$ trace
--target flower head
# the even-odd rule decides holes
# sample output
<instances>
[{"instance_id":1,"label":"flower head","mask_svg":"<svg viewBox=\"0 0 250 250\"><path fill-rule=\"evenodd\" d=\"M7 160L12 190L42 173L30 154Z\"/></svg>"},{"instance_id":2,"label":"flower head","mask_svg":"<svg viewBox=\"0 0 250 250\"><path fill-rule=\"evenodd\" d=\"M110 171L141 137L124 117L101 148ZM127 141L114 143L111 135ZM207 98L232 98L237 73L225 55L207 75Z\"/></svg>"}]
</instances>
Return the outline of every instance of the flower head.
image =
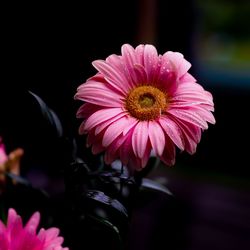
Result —
<instances>
[{"instance_id":1,"label":"flower head","mask_svg":"<svg viewBox=\"0 0 250 250\"><path fill-rule=\"evenodd\" d=\"M104 60L95 60L92 65L97 69L98 73L78 87L75 98L85 102L78 110L77 117L85 119L79 129L80 134L88 134L87 145L91 146L94 154L105 151L105 161L108 165L118 158L123 164L133 169L139 170L146 165L152 150L166 165L173 165L175 161L175 146L192 154L196 151L196 147L201 138L201 132L208 128L208 122L214 124L215 120L213 115L214 107L212 95L202 87L188 71L191 65L180 53L169 51L160 56L153 45L140 45L135 48L125 43L122 47L121 55L111 55Z\"/></svg>"},{"instance_id":2,"label":"flower head","mask_svg":"<svg viewBox=\"0 0 250 250\"><path fill-rule=\"evenodd\" d=\"M62 246L63 238L58 236L59 234L59 229L55 228L51 228L47 230L41 228L37 235L36 232L40 219L40 214L37 212L33 214L25 226L23 227L21 218L14 209L9 209L7 223L6 227L0 220L0 249L3 250L68 250L68 248L63 248Z\"/></svg>"}]
</instances>

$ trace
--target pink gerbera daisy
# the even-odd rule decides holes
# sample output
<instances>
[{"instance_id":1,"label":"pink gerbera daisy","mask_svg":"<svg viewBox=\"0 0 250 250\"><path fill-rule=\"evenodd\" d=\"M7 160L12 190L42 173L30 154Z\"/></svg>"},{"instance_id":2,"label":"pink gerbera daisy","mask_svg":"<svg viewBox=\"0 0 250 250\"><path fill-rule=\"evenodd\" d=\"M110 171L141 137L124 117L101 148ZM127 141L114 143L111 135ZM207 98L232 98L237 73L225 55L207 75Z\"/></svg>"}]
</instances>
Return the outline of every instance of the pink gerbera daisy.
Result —
<instances>
[{"instance_id":1,"label":"pink gerbera daisy","mask_svg":"<svg viewBox=\"0 0 250 250\"><path fill-rule=\"evenodd\" d=\"M51 228L47 230L41 229L37 235L36 232L40 219L40 214L37 212L33 214L25 226L23 228L21 217L16 213L14 209L9 209L7 223L6 227L0 220L0 250L68 250L68 248L64 248L61 246L63 242L63 238L58 236L59 234L59 229L55 228Z\"/></svg>"},{"instance_id":2,"label":"pink gerbera daisy","mask_svg":"<svg viewBox=\"0 0 250 250\"><path fill-rule=\"evenodd\" d=\"M188 73L191 64L185 60L181 53L169 51L162 55L158 55L157 51L153 45L140 45L135 48L125 43L121 50L121 55L111 55L104 60L95 60L92 65L97 69L98 73L78 87L75 98L85 102L78 110L77 117L85 119L79 129L80 134L88 134L87 145L92 147L92 152L95 154L105 151L105 161L108 165L118 158L123 164L133 169L139 170L146 166L152 150L166 165L173 165L175 161L175 144L181 151L185 150L191 154L195 153L197 144L201 140L201 131L208 128L207 122L214 124L215 120L213 115L214 107L212 95L196 82L195 78Z\"/></svg>"}]
</instances>

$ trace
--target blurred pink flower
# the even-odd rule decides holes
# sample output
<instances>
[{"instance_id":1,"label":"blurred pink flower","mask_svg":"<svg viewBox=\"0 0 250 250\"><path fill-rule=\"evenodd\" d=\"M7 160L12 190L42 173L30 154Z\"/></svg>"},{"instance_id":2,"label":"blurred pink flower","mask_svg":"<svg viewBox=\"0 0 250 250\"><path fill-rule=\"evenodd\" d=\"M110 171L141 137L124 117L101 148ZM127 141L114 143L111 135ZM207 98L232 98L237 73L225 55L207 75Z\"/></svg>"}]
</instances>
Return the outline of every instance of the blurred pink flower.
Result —
<instances>
[{"instance_id":1,"label":"blurred pink flower","mask_svg":"<svg viewBox=\"0 0 250 250\"><path fill-rule=\"evenodd\" d=\"M22 157L24 153L23 149L19 148L15 149L16 150L11 151L9 155L7 155L5 150L5 146L2 141L2 139L0 136L0 194L3 190L3 187L6 182L6 178L5 174L8 173L10 173L16 175L20 175L20 162ZM15 180L12 180L14 184L15 184Z\"/></svg>"},{"instance_id":2,"label":"blurred pink flower","mask_svg":"<svg viewBox=\"0 0 250 250\"><path fill-rule=\"evenodd\" d=\"M167 165L173 165L175 161L175 144L181 151L185 150L191 154L195 153L197 144L201 140L201 131L208 128L207 122L214 124L215 120L213 115L214 107L212 95L202 87L188 71L191 65L180 53L169 51L162 55L158 55L156 48L151 45L140 45L135 48L125 43L121 50L121 55L111 55L105 60L95 60L92 65L97 69L98 73L78 87L75 99L86 102L78 109L77 117L85 119L79 129L80 134L88 134L87 141L87 146L92 146L92 152L95 154L105 151L105 161L108 165L118 158L124 164L133 169L139 170L146 165L150 156L151 150Z\"/></svg>"},{"instance_id":3,"label":"blurred pink flower","mask_svg":"<svg viewBox=\"0 0 250 250\"><path fill-rule=\"evenodd\" d=\"M4 143L3 145L2 140L0 136L0 165L4 164L6 162L8 158L7 154L6 153Z\"/></svg>"},{"instance_id":4,"label":"blurred pink flower","mask_svg":"<svg viewBox=\"0 0 250 250\"><path fill-rule=\"evenodd\" d=\"M59 229L55 228L51 228L47 230L41 229L37 235L36 232L40 219L40 214L37 212L33 214L25 226L23 228L21 217L14 211L16 210L9 208L7 223L6 227L0 220L0 250L68 250L68 248L63 248L62 246L63 238L58 236L59 234Z\"/></svg>"}]
</instances>

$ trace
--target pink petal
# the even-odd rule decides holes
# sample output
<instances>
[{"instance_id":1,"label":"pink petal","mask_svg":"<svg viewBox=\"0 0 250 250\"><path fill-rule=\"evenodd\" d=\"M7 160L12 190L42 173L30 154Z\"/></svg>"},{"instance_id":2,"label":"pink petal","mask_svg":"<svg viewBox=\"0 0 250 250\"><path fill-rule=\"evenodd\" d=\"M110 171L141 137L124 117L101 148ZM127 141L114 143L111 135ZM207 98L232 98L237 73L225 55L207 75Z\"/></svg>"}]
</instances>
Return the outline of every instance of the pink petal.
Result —
<instances>
[{"instance_id":1,"label":"pink petal","mask_svg":"<svg viewBox=\"0 0 250 250\"><path fill-rule=\"evenodd\" d=\"M33 234L35 234L40 221L40 214L41 213L37 212L33 214L25 226L25 229L29 232Z\"/></svg>"},{"instance_id":2,"label":"pink petal","mask_svg":"<svg viewBox=\"0 0 250 250\"><path fill-rule=\"evenodd\" d=\"M200 141L201 137L201 129L198 127L194 125L185 123L186 122L173 118L171 119L175 119L175 121L179 126L181 128L184 140L185 148L186 151L191 154L194 154L196 150L197 144Z\"/></svg>"},{"instance_id":3,"label":"pink petal","mask_svg":"<svg viewBox=\"0 0 250 250\"><path fill-rule=\"evenodd\" d=\"M192 155L193 154L196 152L197 144L194 140L187 136L187 134L184 135L185 145L185 149L188 153Z\"/></svg>"},{"instance_id":4,"label":"pink petal","mask_svg":"<svg viewBox=\"0 0 250 250\"><path fill-rule=\"evenodd\" d=\"M2 221L0 219L0 235L4 233L5 233L6 229L6 228Z\"/></svg>"},{"instance_id":5,"label":"pink petal","mask_svg":"<svg viewBox=\"0 0 250 250\"><path fill-rule=\"evenodd\" d=\"M142 64L140 65L144 65L144 53L145 45L141 44L139 45L135 48L135 54L137 63Z\"/></svg>"},{"instance_id":6,"label":"pink petal","mask_svg":"<svg viewBox=\"0 0 250 250\"><path fill-rule=\"evenodd\" d=\"M183 93L179 95L177 95L171 98L171 105L175 103L186 102L192 103L195 102L199 102L203 104L210 105L208 106L212 107L214 106L212 100L208 98L203 94L191 93Z\"/></svg>"},{"instance_id":7,"label":"pink petal","mask_svg":"<svg viewBox=\"0 0 250 250\"><path fill-rule=\"evenodd\" d=\"M102 140L104 132L104 131L101 132L97 135L95 135L95 129L93 129L89 131L86 142L86 146L89 147L94 144L102 144Z\"/></svg>"},{"instance_id":8,"label":"pink petal","mask_svg":"<svg viewBox=\"0 0 250 250\"><path fill-rule=\"evenodd\" d=\"M111 64L110 64L105 61L101 60L97 60L92 63L95 68L102 74L109 84L117 90L124 94L128 93L127 92L126 90L127 88L125 87L124 89L124 85L126 86L126 83L128 86L127 79L122 76L124 75L119 74L116 69L113 68Z\"/></svg>"},{"instance_id":9,"label":"pink petal","mask_svg":"<svg viewBox=\"0 0 250 250\"><path fill-rule=\"evenodd\" d=\"M43 228L41 228L38 233L37 236L40 241L44 242L46 237L46 230Z\"/></svg>"},{"instance_id":10,"label":"pink petal","mask_svg":"<svg viewBox=\"0 0 250 250\"><path fill-rule=\"evenodd\" d=\"M121 49L122 52L122 56L126 64L130 66L131 67L133 67L133 65L138 63L135 53L135 52L134 48L130 45L128 44L124 44Z\"/></svg>"},{"instance_id":11,"label":"pink petal","mask_svg":"<svg viewBox=\"0 0 250 250\"><path fill-rule=\"evenodd\" d=\"M141 158L144 156L147 144L148 138L148 121L142 121L138 123L135 128L132 137L132 145L135 156Z\"/></svg>"},{"instance_id":12,"label":"pink petal","mask_svg":"<svg viewBox=\"0 0 250 250\"><path fill-rule=\"evenodd\" d=\"M89 117L86 121L84 127L84 132L86 132L90 130L101 123L106 121L119 115L124 112L121 108L111 108L107 109L103 109L96 112Z\"/></svg>"},{"instance_id":13,"label":"pink petal","mask_svg":"<svg viewBox=\"0 0 250 250\"><path fill-rule=\"evenodd\" d=\"M125 129L129 122L129 118L125 117L122 117L122 118L118 120L114 123L109 126L104 133L103 139L102 143L104 147L106 147L110 145L120 134L122 134L124 129Z\"/></svg>"},{"instance_id":14,"label":"pink petal","mask_svg":"<svg viewBox=\"0 0 250 250\"><path fill-rule=\"evenodd\" d=\"M6 232L6 229L3 223L0 220L0 247L1 247L0 249L3 250L9 250L9 246Z\"/></svg>"},{"instance_id":15,"label":"pink petal","mask_svg":"<svg viewBox=\"0 0 250 250\"><path fill-rule=\"evenodd\" d=\"M20 216L18 215L14 209L10 208L8 211L8 215L6 231L7 234L10 242L9 242L12 246L12 239L14 244L15 242L14 238L15 240L23 231L22 220Z\"/></svg>"},{"instance_id":16,"label":"pink petal","mask_svg":"<svg viewBox=\"0 0 250 250\"><path fill-rule=\"evenodd\" d=\"M63 237L59 237L61 236L57 237L56 237L50 240L46 240L46 242L44 246L44 250L51 250L60 249L60 250L62 249L61 244L62 244L64 240Z\"/></svg>"},{"instance_id":17,"label":"pink petal","mask_svg":"<svg viewBox=\"0 0 250 250\"><path fill-rule=\"evenodd\" d=\"M170 138L167 137L169 136L166 136L165 143L166 144L163 152L161 156L160 157L160 158L165 164L169 166L173 166L175 163L175 153L176 155L175 147L173 143Z\"/></svg>"},{"instance_id":18,"label":"pink petal","mask_svg":"<svg viewBox=\"0 0 250 250\"><path fill-rule=\"evenodd\" d=\"M59 230L58 228L50 228L46 230L45 229L45 234L46 242L48 242L54 239L58 236L60 231Z\"/></svg>"},{"instance_id":19,"label":"pink petal","mask_svg":"<svg viewBox=\"0 0 250 250\"><path fill-rule=\"evenodd\" d=\"M76 117L79 118L84 118L84 119L88 117L92 114L104 107L100 107L100 106L89 103L83 103L85 104L81 105L77 112L77 113Z\"/></svg>"},{"instance_id":20,"label":"pink petal","mask_svg":"<svg viewBox=\"0 0 250 250\"><path fill-rule=\"evenodd\" d=\"M97 142L92 145L92 153L95 154L93 155L98 154L105 150L105 147L103 147L101 141L98 143Z\"/></svg>"},{"instance_id":21,"label":"pink petal","mask_svg":"<svg viewBox=\"0 0 250 250\"><path fill-rule=\"evenodd\" d=\"M159 69L157 81L159 87L167 90L167 93L172 94L172 92L176 90L177 87L179 82L177 80L177 73L173 68L173 67L167 58L162 56L161 59L160 69Z\"/></svg>"},{"instance_id":22,"label":"pink petal","mask_svg":"<svg viewBox=\"0 0 250 250\"><path fill-rule=\"evenodd\" d=\"M19 214L18 216L15 210L11 208L8 210L7 226L7 228L9 228L13 227L13 226L18 218L20 218Z\"/></svg>"},{"instance_id":23,"label":"pink petal","mask_svg":"<svg viewBox=\"0 0 250 250\"><path fill-rule=\"evenodd\" d=\"M104 155L104 160L107 165L108 165L115 161L118 157L118 152L107 149Z\"/></svg>"},{"instance_id":24,"label":"pink petal","mask_svg":"<svg viewBox=\"0 0 250 250\"><path fill-rule=\"evenodd\" d=\"M4 144L2 144L1 140L1 136L0 138L0 164L2 164L7 161L8 157L6 153Z\"/></svg>"},{"instance_id":25,"label":"pink petal","mask_svg":"<svg viewBox=\"0 0 250 250\"><path fill-rule=\"evenodd\" d=\"M169 113L178 118L191 124L195 125L204 129L206 129L208 128L208 124L207 124L202 117L193 111L187 110L189 111L177 109L168 109L167 113Z\"/></svg>"},{"instance_id":26,"label":"pink petal","mask_svg":"<svg viewBox=\"0 0 250 250\"><path fill-rule=\"evenodd\" d=\"M206 121L212 124L215 124L216 123L215 119L213 115L210 111L205 109L200 105L201 106L196 106L192 108L193 110L194 111L201 117Z\"/></svg>"},{"instance_id":27,"label":"pink petal","mask_svg":"<svg viewBox=\"0 0 250 250\"><path fill-rule=\"evenodd\" d=\"M157 156L158 154L158 156L162 155L165 145L165 136L163 131L161 127L158 123L159 122L153 121L149 121L149 126L148 128L150 141L153 149Z\"/></svg>"},{"instance_id":28,"label":"pink petal","mask_svg":"<svg viewBox=\"0 0 250 250\"><path fill-rule=\"evenodd\" d=\"M127 165L129 169L134 170L140 171L143 167L142 164L142 160L134 155L135 154L132 154L129 159L128 164L129 165Z\"/></svg>"},{"instance_id":29,"label":"pink petal","mask_svg":"<svg viewBox=\"0 0 250 250\"><path fill-rule=\"evenodd\" d=\"M126 135L126 139L120 148L120 156L121 162L125 165L127 165L131 156L134 155L132 145L132 137L134 129L131 129Z\"/></svg>"},{"instance_id":30,"label":"pink petal","mask_svg":"<svg viewBox=\"0 0 250 250\"><path fill-rule=\"evenodd\" d=\"M196 82L196 80L191 74L187 73L183 75L180 79L181 82Z\"/></svg>"},{"instance_id":31,"label":"pink petal","mask_svg":"<svg viewBox=\"0 0 250 250\"><path fill-rule=\"evenodd\" d=\"M123 135L125 135L131 130L132 130L139 121L135 118L133 117L129 117L129 120L127 126L123 131Z\"/></svg>"},{"instance_id":32,"label":"pink petal","mask_svg":"<svg viewBox=\"0 0 250 250\"><path fill-rule=\"evenodd\" d=\"M95 135L99 134L102 131L112 123L124 116L127 114L125 113L121 113L112 118L104 122L97 126L96 127L95 131Z\"/></svg>"},{"instance_id":33,"label":"pink petal","mask_svg":"<svg viewBox=\"0 0 250 250\"><path fill-rule=\"evenodd\" d=\"M107 107L120 107L123 103L122 98L123 100L123 96L116 91L112 89L107 87L104 83L92 81L90 83L90 81L83 84L82 83L81 88L78 88L78 90L75 96L75 99L81 100L87 102L100 106Z\"/></svg>"},{"instance_id":34,"label":"pink petal","mask_svg":"<svg viewBox=\"0 0 250 250\"><path fill-rule=\"evenodd\" d=\"M138 85L142 85L148 83L147 73L146 73L145 69L142 65L138 64L135 64L132 69L134 72L134 76L133 74L134 80L134 82Z\"/></svg>"},{"instance_id":35,"label":"pink petal","mask_svg":"<svg viewBox=\"0 0 250 250\"><path fill-rule=\"evenodd\" d=\"M85 131L85 121L83 121L80 125L80 126L78 130L79 134L81 135L88 132Z\"/></svg>"},{"instance_id":36,"label":"pink petal","mask_svg":"<svg viewBox=\"0 0 250 250\"><path fill-rule=\"evenodd\" d=\"M114 55L110 55L106 60L107 63L114 68L117 72L123 79L123 83L120 87L122 90L123 88L123 93L126 95L130 90L130 89L134 87L133 80L132 78L131 80L131 76L126 64L121 56Z\"/></svg>"},{"instance_id":37,"label":"pink petal","mask_svg":"<svg viewBox=\"0 0 250 250\"><path fill-rule=\"evenodd\" d=\"M107 150L108 154L111 154L111 157L118 156L119 156L119 150L122 146L123 144L126 140L128 136L128 134L124 136L123 134L122 134L118 136L112 143L108 148Z\"/></svg>"},{"instance_id":38,"label":"pink petal","mask_svg":"<svg viewBox=\"0 0 250 250\"><path fill-rule=\"evenodd\" d=\"M160 123L165 132L169 137L175 144L178 147L182 150L184 150L184 138L183 138L181 129L179 127L174 121L167 117L162 116L159 120Z\"/></svg>"},{"instance_id":39,"label":"pink petal","mask_svg":"<svg viewBox=\"0 0 250 250\"><path fill-rule=\"evenodd\" d=\"M151 150L152 149L150 144L149 141L148 141L145 152L141 160L141 165L143 169L147 164L150 156Z\"/></svg>"},{"instance_id":40,"label":"pink petal","mask_svg":"<svg viewBox=\"0 0 250 250\"><path fill-rule=\"evenodd\" d=\"M131 87L133 87L139 84L145 84L146 82L147 76L143 66L137 61L137 59L134 48L131 46L127 44L126 44L122 46L122 56L125 63L126 64L124 64L127 69L127 73L128 72L131 79L134 84L132 85L130 84Z\"/></svg>"},{"instance_id":41,"label":"pink petal","mask_svg":"<svg viewBox=\"0 0 250 250\"><path fill-rule=\"evenodd\" d=\"M170 104L171 108L180 109L178 108L183 109L187 108L189 109L196 106L202 106L203 104L207 105L209 104L202 102L204 101L200 101L194 100L195 101L189 100L183 100L181 101L176 99L172 99L170 102ZM210 107L209 105L208 107Z\"/></svg>"},{"instance_id":42,"label":"pink petal","mask_svg":"<svg viewBox=\"0 0 250 250\"><path fill-rule=\"evenodd\" d=\"M165 57L172 63L172 64L179 78L181 77L190 69L191 65L188 61L184 59L183 55L181 53L177 52L168 51L162 56Z\"/></svg>"},{"instance_id":43,"label":"pink petal","mask_svg":"<svg viewBox=\"0 0 250 250\"><path fill-rule=\"evenodd\" d=\"M156 70L158 66L158 54L156 49L154 46L146 44L144 50L144 65L148 78L148 83L151 84L154 82L154 81Z\"/></svg>"}]
</instances>

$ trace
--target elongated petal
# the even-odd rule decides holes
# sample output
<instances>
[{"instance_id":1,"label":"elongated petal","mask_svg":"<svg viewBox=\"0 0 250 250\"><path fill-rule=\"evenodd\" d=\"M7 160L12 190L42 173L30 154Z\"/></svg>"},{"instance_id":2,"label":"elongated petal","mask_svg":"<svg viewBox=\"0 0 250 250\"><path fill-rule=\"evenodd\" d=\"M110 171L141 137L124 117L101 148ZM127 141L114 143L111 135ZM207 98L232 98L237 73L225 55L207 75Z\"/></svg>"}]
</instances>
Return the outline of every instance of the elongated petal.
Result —
<instances>
[{"instance_id":1,"label":"elongated petal","mask_svg":"<svg viewBox=\"0 0 250 250\"><path fill-rule=\"evenodd\" d=\"M102 60L97 60L92 63L95 68L102 74L109 84L113 87L118 91L123 92L121 93L126 94L126 86L124 89L124 85L127 86L129 85L126 78L123 77L123 75L119 74L111 65L106 62Z\"/></svg>"},{"instance_id":2,"label":"elongated petal","mask_svg":"<svg viewBox=\"0 0 250 250\"><path fill-rule=\"evenodd\" d=\"M184 150L185 146L184 145L184 140L181 129L180 128L174 121L167 117L162 116L160 120L159 121L163 129L168 136L175 144L178 147L182 150Z\"/></svg>"},{"instance_id":3,"label":"elongated petal","mask_svg":"<svg viewBox=\"0 0 250 250\"><path fill-rule=\"evenodd\" d=\"M139 123L138 123L135 128L132 137L132 144L133 150L136 156L140 158L141 158L144 156L147 144L148 138L148 121L143 121Z\"/></svg>"},{"instance_id":4,"label":"elongated petal","mask_svg":"<svg viewBox=\"0 0 250 250\"><path fill-rule=\"evenodd\" d=\"M107 120L117 116L124 112L121 108L111 108L109 109L103 109L96 112L89 117L86 122L84 126L84 130L87 131L91 130L93 128L103 122Z\"/></svg>"},{"instance_id":5,"label":"elongated petal","mask_svg":"<svg viewBox=\"0 0 250 250\"><path fill-rule=\"evenodd\" d=\"M133 154L134 156L132 145L132 140L133 130L135 129L132 129L126 134L126 138L120 149L120 156L121 162L125 165L127 165L129 161L129 160L132 156Z\"/></svg>"},{"instance_id":6,"label":"elongated petal","mask_svg":"<svg viewBox=\"0 0 250 250\"><path fill-rule=\"evenodd\" d=\"M117 115L106 121L105 121L102 123L96 126L95 133L96 136L98 134L105 129L111 124L115 122L117 120L124 116L126 116L126 113L121 113Z\"/></svg>"},{"instance_id":7,"label":"elongated petal","mask_svg":"<svg viewBox=\"0 0 250 250\"><path fill-rule=\"evenodd\" d=\"M134 64L137 64L138 63L135 52L134 48L130 45L128 44L124 44L121 48L121 50L122 56L125 62L125 64L132 68Z\"/></svg>"},{"instance_id":8,"label":"elongated petal","mask_svg":"<svg viewBox=\"0 0 250 250\"><path fill-rule=\"evenodd\" d=\"M207 129L208 127L207 123L206 122L203 118L196 113L192 111L186 111L178 109L171 109L167 112L178 118L185 121L195 125L204 129Z\"/></svg>"},{"instance_id":9,"label":"elongated petal","mask_svg":"<svg viewBox=\"0 0 250 250\"><path fill-rule=\"evenodd\" d=\"M90 103L83 103L85 104L81 105L77 112L76 117L79 118L86 118L93 114L94 113L102 108L104 108L96 105L94 105Z\"/></svg>"},{"instance_id":10,"label":"elongated petal","mask_svg":"<svg viewBox=\"0 0 250 250\"><path fill-rule=\"evenodd\" d=\"M86 146L89 147L95 144L102 144L102 140L104 132L105 131L100 132L97 136L95 133L95 129L94 128L88 132L87 140L86 142Z\"/></svg>"},{"instance_id":11,"label":"elongated petal","mask_svg":"<svg viewBox=\"0 0 250 250\"><path fill-rule=\"evenodd\" d=\"M40 214L41 213L37 212L33 214L25 226L25 229L30 232L30 233L35 234L40 221Z\"/></svg>"},{"instance_id":12,"label":"elongated petal","mask_svg":"<svg viewBox=\"0 0 250 250\"><path fill-rule=\"evenodd\" d=\"M152 84L153 83L154 83L155 76L157 65L158 67L158 55L157 51L154 46L146 44L144 50L144 64L145 68L148 78L148 82Z\"/></svg>"},{"instance_id":13,"label":"elongated petal","mask_svg":"<svg viewBox=\"0 0 250 250\"><path fill-rule=\"evenodd\" d=\"M98 154L105 150L105 147L103 147L101 141L99 142L95 142L92 147L92 153L95 154L93 155Z\"/></svg>"},{"instance_id":14,"label":"elongated petal","mask_svg":"<svg viewBox=\"0 0 250 250\"><path fill-rule=\"evenodd\" d=\"M81 100L87 102L100 106L107 107L119 107L121 106L123 102L122 100L123 96L116 91L113 90L107 87L104 83L96 82L92 81L94 82L88 82L84 84L82 84L82 86L78 91L75 96L75 99Z\"/></svg>"},{"instance_id":15,"label":"elongated petal","mask_svg":"<svg viewBox=\"0 0 250 250\"><path fill-rule=\"evenodd\" d=\"M173 143L168 136L166 136L165 143L166 145L162 154L160 158L165 164L169 166L173 166L175 163L175 157L176 153L175 148Z\"/></svg>"},{"instance_id":16,"label":"elongated petal","mask_svg":"<svg viewBox=\"0 0 250 250\"><path fill-rule=\"evenodd\" d=\"M136 126L139 122L138 120L133 117L130 117L129 121L126 128L123 130L123 134L124 136Z\"/></svg>"},{"instance_id":17,"label":"elongated petal","mask_svg":"<svg viewBox=\"0 0 250 250\"><path fill-rule=\"evenodd\" d=\"M8 217L7 224L7 228L12 228L16 221L18 217L19 217L14 209L10 208L8 211Z\"/></svg>"},{"instance_id":18,"label":"elongated petal","mask_svg":"<svg viewBox=\"0 0 250 250\"><path fill-rule=\"evenodd\" d=\"M113 67L122 78L123 80L123 84L120 86L122 90L125 95L135 86L134 83L133 79L131 77L130 70L126 64L121 56L114 55L110 55L106 60L107 63Z\"/></svg>"},{"instance_id":19,"label":"elongated petal","mask_svg":"<svg viewBox=\"0 0 250 250\"><path fill-rule=\"evenodd\" d=\"M129 122L129 118L123 117L122 117L114 123L109 126L106 130L104 134L102 143L104 147L106 147L110 145L123 131L125 129Z\"/></svg>"},{"instance_id":20,"label":"elongated petal","mask_svg":"<svg viewBox=\"0 0 250 250\"><path fill-rule=\"evenodd\" d=\"M162 155L165 145L165 137L162 129L158 122L153 121L149 121L149 136L152 147L157 156L158 156Z\"/></svg>"},{"instance_id":21,"label":"elongated petal","mask_svg":"<svg viewBox=\"0 0 250 250\"><path fill-rule=\"evenodd\" d=\"M147 164L149 159L152 148L149 141L148 142L146 146L146 149L143 156L141 160L141 166L142 168L146 167Z\"/></svg>"},{"instance_id":22,"label":"elongated petal","mask_svg":"<svg viewBox=\"0 0 250 250\"><path fill-rule=\"evenodd\" d=\"M178 125L180 128L182 132L185 146L185 150L190 154L194 154L196 152L197 144L200 141L201 137L201 129L195 125L187 124L183 121L176 119L175 121ZM172 119L174 119L173 117Z\"/></svg>"},{"instance_id":23,"label":"elongated petal","mask_svg":"<svg viewBox=\"0 0 250 250\"><path fill-rule=\"evenodd\" d=\"M168 51L170 52L166 52L163 56L167 58L172 64L175 70L175 72L178 72L178 77L182 77L183 75L187 73L191 66L191 62L190 64L187 60L185 60L182 54L178 52L174 52Z\"/></svg>"},{"instance_id":24,"label":"elongated petal","mask_svg":"<svg viewBox=\"0 0 250 250\"><path fill-rule=\"evenodd\" d=\"M133 47L127 44L126 44L122 46L122 54L127 70L129 73L130 78L134 84L130 86L133 87L140 84L146 84L149 80L148 79L148 75L146 71L144 66L139 62L141 62L140 58L137 57L135 51Z\"/></svg>"}]
</instances>

